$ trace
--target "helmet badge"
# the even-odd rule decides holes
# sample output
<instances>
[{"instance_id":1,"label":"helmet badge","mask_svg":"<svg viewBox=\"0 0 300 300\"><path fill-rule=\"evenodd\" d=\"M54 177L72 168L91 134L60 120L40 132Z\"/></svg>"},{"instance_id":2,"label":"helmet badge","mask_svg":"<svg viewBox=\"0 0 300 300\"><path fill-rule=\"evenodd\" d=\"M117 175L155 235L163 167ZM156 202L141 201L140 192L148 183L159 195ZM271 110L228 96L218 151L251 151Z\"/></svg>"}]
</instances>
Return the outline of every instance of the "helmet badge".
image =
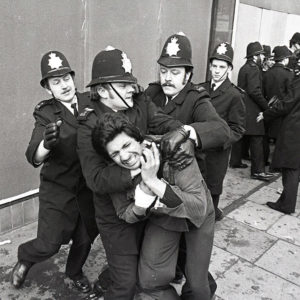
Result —
<instances>
[{"instance_id":1,"label":"helmet badge","mask_svg":"<svg viewBox=\"0 0 300 300\"><path fill-rule=\"evenodd\" d=\"M227 50L226 45L227 44L223 43L222 44L221 43L217 49L217 53L220 55L222 55L226 54Z\"/></svg>"},{"instance_id":2,"label":"helmet badge","mask_svg":"<svg viewBox=\"0 0 300 300\"><path fill-rule=\"evenodd\" d=\"M52 69L57 69L61 67L62 67L62 59L61 61L60 57L56 56L56 53L50 53L49 56L48 64L51 68Z\"/></svg>"},{"instance_id":3,"label":"helmet badge","mask_svg":"<svg viewBox=\"0 0 300 300\"><path fill-rule=\"evenodd\" d=\"M121 57L122 55L122 66L125 71L125 73L131 73L132 69L131 61L130 60L127 56L126 53L122 52Z\"/></svg>"},{"instance_id":4,"label":"helmet badge","mask_svg":"<svg viewBox=\"0 0 300 300\"><path fill-rule=\"evenodd\" d=\"M166 49L166 53L170 56L174 55L176 56L178 52L179 50L180 52L179 44L177 43L178 39L175 37L174 36L171 40L171 42L169 42Z\"/></svg>"}]
</instances>

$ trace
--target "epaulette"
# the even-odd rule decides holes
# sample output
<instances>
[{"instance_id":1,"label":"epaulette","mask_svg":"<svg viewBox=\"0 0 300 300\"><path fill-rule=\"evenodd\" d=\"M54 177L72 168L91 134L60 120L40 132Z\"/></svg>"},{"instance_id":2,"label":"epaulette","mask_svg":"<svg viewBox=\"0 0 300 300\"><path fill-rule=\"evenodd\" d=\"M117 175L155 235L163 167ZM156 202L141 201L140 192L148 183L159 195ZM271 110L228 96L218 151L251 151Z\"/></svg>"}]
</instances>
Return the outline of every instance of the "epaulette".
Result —
<instances>
[{"instance_id":1,"label":"epaulette","mask_svg":"<svg viewBox=\"0 0 300 300\"><path fill-rule=\"evenodd\" d=\"M294 72L292 71L294 70L288 67L284 66L284 69L290 72Z\"/></svg>"},{"instance_id":2,"label":"epaulette","mask_svg":"<svg viewBox=\"0 0 300 300\"><path fill-rule=\"evenodd\" d=\"M210 83L208 81L206 82L195 84L193 84L194 89L195 89L199 92L205 91L206 90L203 86L203 84Z\"/></svg>"},{"instance_id":3,"label":"epaulette","mask_svg":"<svg viewBox=\"0 0 300 300\"><path fill-rule=\"evenodd\" d=\"M94 111L94 109L87 107L79 114L79 116L77 118L78 121L83 120L87 120L88 115L92 112Z\"/></svg>"},{"instance_id":4,"label":"epaulette","mask_svg":"<svg viewBox=\"0 0 300 300\"><path fill-rule=\"evenodd\" d=\"M241 94L245 94L247 92L233 83L231 83L232 86L238 90Z\"/></svg>"},{"instance_id":5,"label":"epaulette","mask_svg":"<svg viewBox=\"0 0 300 300\"><path fill-rule=\"evenodd\" d=\"M255 62L251 61L250 60L249 64L251 67L255 67L259 68L257 64Z\"/></svg>"},{"instance_id":6,"label":"epaulette","mask_svg":"<svg viewBox=\"0 0 300 300\"><path fill-rule=\"evenodd\" d=\"M44 100L40 102L35 106L35 110L39 110L38 111L43 107L47 105L51 105L53 103L53 99L48 99L50 100Z\"/></svg>"}]
</instances>

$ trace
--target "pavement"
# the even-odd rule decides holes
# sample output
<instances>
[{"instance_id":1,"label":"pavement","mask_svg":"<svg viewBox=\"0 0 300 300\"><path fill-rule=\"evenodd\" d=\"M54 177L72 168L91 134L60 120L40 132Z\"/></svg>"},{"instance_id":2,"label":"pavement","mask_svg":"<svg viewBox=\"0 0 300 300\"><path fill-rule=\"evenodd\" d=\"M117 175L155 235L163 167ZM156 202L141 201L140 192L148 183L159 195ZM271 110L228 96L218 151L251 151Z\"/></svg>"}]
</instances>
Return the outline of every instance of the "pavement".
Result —
<instances>
[{"instance_id":1,"label":"pavement","mask_svg":"<svg viewBox=\"0 0 300 300\"><path fill-rule=\"evenodd\" d=\"M298 196L296 212L291 215L286 215L269 208L264 204L268 201L276 201L279 196L278 191L281 187L281 177L277 176L270 182L266 182L250 179L249 169L229 169L224 182L224 190L220 202L220 207L224 209L225 215L224 219L216 223L214 245L211 262L210 269L218 284L216 300L300 300L300 190ZM73 288L70 281L64 276L64 269L69 245L62 247L59 253L43 263L34 265L30 271L22 288L17 290L12 287L9 281L12 268L16 262L17 248L19 244L35 237L37 224L33 223L0 236L0 243L8 239L12 242L0 246L0 300L71 300L83 299L85 295L77 293ZM96 279L99 271L105 264L105 254L99 237L93 245L91 252L84 268L85 273L91 282Z\"/></svg>"}]
</instances>

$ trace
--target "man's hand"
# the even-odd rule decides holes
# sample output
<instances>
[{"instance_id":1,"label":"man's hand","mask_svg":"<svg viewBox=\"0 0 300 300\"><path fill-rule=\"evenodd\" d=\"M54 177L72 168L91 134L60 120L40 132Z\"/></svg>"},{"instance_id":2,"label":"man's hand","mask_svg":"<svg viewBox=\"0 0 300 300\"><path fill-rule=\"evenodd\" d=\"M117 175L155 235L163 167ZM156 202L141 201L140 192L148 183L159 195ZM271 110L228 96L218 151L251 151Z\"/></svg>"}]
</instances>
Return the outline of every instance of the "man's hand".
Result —
<instances>
[{"instance_id":1,"label":"man's hand","mask_svg":"<svg viewBox=\"0 0 300 300\"><path fill-rule=\"evenodd\" d=\"M181 127L163 135L163 136L161 140L161 149L163 157L163 159L167 159L173 156L177 151L182 143L183 143L187 140L189 136L189 132L188 132L182 127Z\"/></svg>"},{"instance_id":2,"label":"man's hand","mask_svg":"<svg viewBox=\"0 0 300 300\"><path fill-rule=\"evenodd\" d=\"M177 151L169 160L169 165L177 169L182 170L189 165L190 165L194 157L195 146L193 141L189 138L187 141L180 145L179 149Z\"/></svg>"},{"instance_id":3,"label":"man's hand","mask_svg":"<svg viewBox=\"0 0 300 300\"><path fill-rule=\"evenodd\" d=\"M159 151L158 150L154 142L153 144L152 142L150 150L149 148L144 148L143 150L143 154L141 158L141 175L144 182L146 184L150 181L156 180L157 178L157 173L159 169L160 163Z\"/></svg>"},{"instance_id":4,"label":"man's hand","mask_svg":"<svg viewBox=\"0 0 300 300\"><path fill-rule=\"evenodd\" d=\"M57 142L59 138L59 133L62 122L63 121L59 120L58 121L54 123L50 123L46 125L46 128L43 135L44 135L44 147L49 150L50 150L54 147Z\"/></svg>"},{"instance_id":5,"label":"man's hand","mask_svg":"<svg viewBox=\"0 0 300 300\"><path fill-rule=\"evenodd\" d=\"M256 120L257 123L263 120L264 119L263 112L260 112L257 117Z\"/></svg>"}]
</instances>

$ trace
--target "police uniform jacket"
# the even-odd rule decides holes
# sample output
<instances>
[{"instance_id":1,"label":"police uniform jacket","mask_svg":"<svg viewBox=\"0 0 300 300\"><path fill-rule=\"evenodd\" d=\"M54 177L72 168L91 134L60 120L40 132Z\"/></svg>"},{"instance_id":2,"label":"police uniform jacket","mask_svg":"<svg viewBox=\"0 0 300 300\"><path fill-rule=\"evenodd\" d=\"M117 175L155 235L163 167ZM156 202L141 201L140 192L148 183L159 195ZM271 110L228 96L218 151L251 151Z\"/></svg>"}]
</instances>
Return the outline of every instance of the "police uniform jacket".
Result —
<instances>
[{"instance_id":1,"label":"police uniform jacket","mask_svg":"<svg viewBox=\"0 0 300 300\"><path fill-rule=\"evenodd\" d=\"M283 100L286 96L290 96L290 86L294 76L292 71L288 68L279 63L275 63L274 66L264 73L263 78L263 89L265 98L269 102L273 96L277 96L279 99ZM276 138L281 124L281 118L277 118L268 124L268 136L272 138Z\"/></svg>"},{"instance_id":2,"label":"police uniform jacket","mask_svg":"<svg viewBox=\"0 0 300 300\"><path fill-rule=\"evenodd\" d=\"M295 169L300 168L300 141L299 137L300 127L300 80L298 77L293 83L291 88L292 94L292 98L285 99L285 101L278 101L273 107L269 109L264 112L264 118L267 122L275 118L279 117L283 117L282 124L279 131L273 156L272 164L273 168L288 168Z\"/></svg>"},{"instance_id":3,"label":"police uniform jacket","mask_svg":"<svg viewBox=\"0 0 300 300\"><path fill-rule=\"evenodd\" d=\"M246 112L243 97L244 92L240 88L236 87L228 78L215 90L210 92L211 81L199 85L204 87L210 94L212 104L221 118L226 121L230 129L230 144L232 144L240 139L243 135L245 131L245 124ZM230 148L225 149L221 147L206 151L206 158L205 158L207 173L207 184L213 196L214 195L218 195L222 193L222 187L224 178L226 174L230 152Z\"/></svg>"},{"instance_id":4,"label":"police uniform jacket","mask_svg":"<svg viewBox=\"0 0 300 300\"><path fill-rule=\"evenodd\" d=\"M204 88L198 89L191 83L189 81L176 97L171 100L165 105L166 101L166 97L161 86L158 82L150 84L146 91L156 105L163 108L164 112L185 124L190 125L194 128L198 136L199 146L196 152L196 156L199 167L204 177L206 172L203 151L217 147L228 147L230 134L229 128L224 120L221 119L212 105L211 105L208 93L206 92Z\"/></svg>"},{"instance_id":5,"label":"police uniform jacket","mask_svg":"<svg viewBox=\"0 0 300 300\"><path fill-rule=\"evenodd\" d=\"M43 163L40 174L39 201L38 233L38 237L44 239L53 244L59 244L68 243L75 228L80 214L88 231L91 242L95 238L98 233L94 216L94 210L91 191L87 187L81 169L79 159L76 150L76 141L78 124L76 119L72 113L62 104L56 99L52 98L41 102L36 106L33 114L35 119L35 124L29 144L26 153L27 160L35 167L40 166L33 161L35 153L40 143L43 139L43 133L47 124L61 120L62 124L60 128L59 138L57 143ZM88 95L77 93L79 111L83 109L89 102Z\"/></svg>"},{"instance_id":6,"label":"police uniform jacket","mask_svg":"<svg viewBox=\"0 0 300 300\"><path fill-rule=\"evenodd\" d=\"M80 124L78 131L78 154L81 162L83 173L86 179L88 186L94 191L94 200L96 220L103 243L106 250L113 254L118 254L122 255L139 253L140 233L143 227L143 223L133 224L128 224L123 220L119 219L114 208L109 194L119 192L123 192L133 187L134 183L128 170L111 163L109 164L106 159L97 153L93 147L91 137L92 129L95 127L98 117L105 112L114 112L100 101L92 101L92 104L81 113L78 118ZM133 107L119 113L125 114L133 124L139 128L142 134L148 134L150 131L156 134L162 134L179 127L183 124L165 114L157 107L156 107L144 93L134 96L134 103Z\"/></svg>"},{"instance_id":7,"label":"police uniform jacket","mask_svg":"<svg viewBox=\"0 0 300 300\"><path fill-rule=\"evenodd\" d=\"M238 78L238 86L243 89L246 93L244 99L245 104L246 108L246 130L245 135L265 135L264 124L263 122L256 123L256 119L257 115L268 108L267 102L263 95L262 82L262 76L261 71L257 64L251 60L249 58L246 63L243 65L239 71Z\"/></svg>"}]
</instances>

